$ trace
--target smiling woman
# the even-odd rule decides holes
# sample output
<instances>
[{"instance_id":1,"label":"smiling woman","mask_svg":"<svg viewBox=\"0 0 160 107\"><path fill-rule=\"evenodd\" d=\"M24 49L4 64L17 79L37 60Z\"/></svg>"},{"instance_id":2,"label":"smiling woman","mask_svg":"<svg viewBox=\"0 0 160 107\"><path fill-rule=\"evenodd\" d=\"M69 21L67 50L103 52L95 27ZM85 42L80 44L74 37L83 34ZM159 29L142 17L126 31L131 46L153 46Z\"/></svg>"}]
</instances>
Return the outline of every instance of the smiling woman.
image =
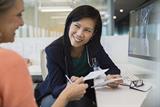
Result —
<instances>
[{"instance_id":1,"label":"smiling woman","mask_svg":"<svg viewBox=\"0 0 160 107\"><path fill-rule=\"evenodd\" d=\"M37 107L33 94L32 80L28 71L27 66L24 60L21 56L14 52L6 49L0 48L0 107ZM22 13L24 9L23 4L23 0L0 0L0 43L9 42L13 42L14 40L15 32L19 27L23 25L22 14ZM64 107L67 102L71 100L73 100L80 99L84 94L87 87L87 85L85 84L81 84L82 78L80 78L72 84L67 86L61 94L61 95L53 107Z\"/></svg>"},{"instance_id":2,"label":"smiling woman","mask_svg":"<svg viewBox=\"0 0 160 107\"><path fill-rule=\"evenodd\" d=\"M111 77L107 79L118 78L120 77L120 71L117 67L112 61L104 50L100 42L102 29L102 22L101 17L99 11L95 8L89 5L81 5L73 10L68 16L66 20L66 22L64 30L64 35L52 43L45 49L47 57L48 76L46 77L45 81L38 85L35 91L36 98L37 102L42 106L40 107L50 107L50 105L54 103L56 97L57 98L58 97L62 90L66 87L67 83L66 74L70 79L73 76L79 78L77 77L85 76L89 73L93 71L94 67L93 67L95 60L97 65L98 66L103 69L109 69L106 74L107 76L105 77ZM96 107L96 100L95 96L94 89L89 87L87 90L86 93L83 98L82 97L80 101L73 101L68 103L67 107ZM116 87L123 81L119 81L110 85L110 87ZM84 83L88 83L89 86L93 86L93 81L89 80ZM113 74L113 75L108 76L108 74Z\"/></svg>"},{"instance_id":3,"label":"smiling woman","mask_svg":"<svg viewBox=\"0 0 160 107\"><path fill-rule=\"evenodd\" d=\"M92 37L94 32L95 22L93 19L87 18L86 18L82 19L83 20L73 22L70 27L69 34L70 41L72 46L76 47L80 47L87 43Z\"/></svg>"},{"instance_id":4,"label":"smiling woman","mask_svg":"<svg viewBox=\"0 0 160 107\"><path fill-rule=\"evenodd\" d=\"M32 81L28 71L27 68L26 64L21 56L14 52L13 51L1 48L0 49L0 96L0 107L36 107L36 103L35 103L33 94ZM22 13L24 9L22 0L0 0L0 43L9 42L13 42L16 29L18 29L18 27L23 25L22 14Z\"/></svg>"},{"instance_id":5,"label":"smiling woman","mask_svg":"<svg viewBox=\"0 0 160 107\"><path fill-rule=\"evenodd\" d=\"M13 42L14 40L15 32L18 28L18 27L23 25L22 13L24 10L23 1L21 0L1 0L0 3L0 18L1 16L0 25L1 23L0 30L1 34L0 39L0 43L3 42Z\"/></svg>"}]
</instances>

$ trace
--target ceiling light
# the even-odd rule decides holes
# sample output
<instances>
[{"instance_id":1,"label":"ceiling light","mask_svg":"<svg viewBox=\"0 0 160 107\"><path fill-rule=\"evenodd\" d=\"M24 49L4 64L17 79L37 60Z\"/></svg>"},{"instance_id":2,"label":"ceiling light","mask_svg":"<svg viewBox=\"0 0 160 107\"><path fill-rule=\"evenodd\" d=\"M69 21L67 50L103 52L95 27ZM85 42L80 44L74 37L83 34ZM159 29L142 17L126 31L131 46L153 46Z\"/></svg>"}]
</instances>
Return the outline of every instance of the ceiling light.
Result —
<instances>
[{"instance_id":1,"label":"ceiling light","mask_svg":"<svg viewBox=\"0 0 160 107\"><path fill-rule=\"evenodd\" d=\"M118 17L114 16L113 15L113 19L116 19Z\"/></svg>"},{"instance_id":2,"label":"ceiling light","mask_svg":"<svg viewBox=\"0 0 160 107\"><path fill-rule=\"evenodd\" d=\"M66 19L66 17L64 16L51 16L51 19Z\"/></svg>"},{"instance_id":3,"label":"ceiling light","mask_svg":"<svg viewBox=\"0 0 160 107\"><path fill-rule=\"evenodd\" d=\"M121 14L124 10L122 9L120 9Z\"/></svg>"}]
</instances>

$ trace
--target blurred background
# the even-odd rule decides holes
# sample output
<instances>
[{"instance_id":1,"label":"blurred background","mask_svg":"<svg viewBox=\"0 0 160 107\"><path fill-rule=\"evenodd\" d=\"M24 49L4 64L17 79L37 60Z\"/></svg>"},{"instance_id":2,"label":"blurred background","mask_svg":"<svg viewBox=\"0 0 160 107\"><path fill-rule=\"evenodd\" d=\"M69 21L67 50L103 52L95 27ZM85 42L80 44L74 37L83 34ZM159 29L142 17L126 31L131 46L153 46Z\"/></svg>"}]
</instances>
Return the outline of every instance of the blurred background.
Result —
<instances>
[{"instance_id":1,"label":"blurred background","mask_svg":"<svg viewBox=\"0 0 160 107\"><path fill-rule=\"evenodd\" d=\"M128 33L129 29L129 12L151 0L24 0L25 2L25 10L24 14L25 24L18 32L17 30L17 37L37 37L58 36L63 34L63 31L66 17L73 9L80 5L82 5L86 4L91 5L97 8L100 12L103 22L103 35L108 35L121 34Z\"/></svg>"}]
</instances>

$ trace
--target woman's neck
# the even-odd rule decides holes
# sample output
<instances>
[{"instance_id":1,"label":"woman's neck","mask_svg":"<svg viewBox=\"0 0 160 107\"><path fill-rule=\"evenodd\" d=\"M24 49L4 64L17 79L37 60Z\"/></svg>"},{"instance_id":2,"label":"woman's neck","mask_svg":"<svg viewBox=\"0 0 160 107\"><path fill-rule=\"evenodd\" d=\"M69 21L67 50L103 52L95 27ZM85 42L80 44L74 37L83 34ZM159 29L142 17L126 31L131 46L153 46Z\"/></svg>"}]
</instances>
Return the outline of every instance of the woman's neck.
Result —
<instances>
[{"instance_id":1,"label":"woman's neck","mask_svg":"<svg viewBox=\"0 0 160 107\"><path fill-rule=\"evenodd\" d=\"M80 58L83 52L84 48L84 46L80 47L72 47L71 50L71 57L76 58Z\"/></svg>"}]
</instances>

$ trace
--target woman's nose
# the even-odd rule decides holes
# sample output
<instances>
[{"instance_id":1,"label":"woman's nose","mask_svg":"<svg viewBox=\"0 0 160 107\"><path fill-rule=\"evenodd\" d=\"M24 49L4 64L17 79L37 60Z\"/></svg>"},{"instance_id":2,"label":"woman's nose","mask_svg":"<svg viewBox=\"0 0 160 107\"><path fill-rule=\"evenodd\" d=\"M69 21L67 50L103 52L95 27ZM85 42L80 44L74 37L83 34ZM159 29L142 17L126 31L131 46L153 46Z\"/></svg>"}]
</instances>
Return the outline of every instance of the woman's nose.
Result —
<instances>
[{"instance_id":1,"label":"woman's nose","mask_svg":"<svg viewBox=\"0 0 160 107\"><path fill-rule=\"evenodd\" d=\"M24 24L24 22L22 18L20 21L20 26L23 26Z\"/></svg>"},{"instance_id":2,"label":"woman's nose","mask_svg":"<svg viewBox=\"0 0 160 107\"><path fill-rule=\"evenodd\" d=\"M83 29L78 29L80 30L77 30L76 34L79 36L82 36L83 34Z\"/></svg>"}]
</instances>

